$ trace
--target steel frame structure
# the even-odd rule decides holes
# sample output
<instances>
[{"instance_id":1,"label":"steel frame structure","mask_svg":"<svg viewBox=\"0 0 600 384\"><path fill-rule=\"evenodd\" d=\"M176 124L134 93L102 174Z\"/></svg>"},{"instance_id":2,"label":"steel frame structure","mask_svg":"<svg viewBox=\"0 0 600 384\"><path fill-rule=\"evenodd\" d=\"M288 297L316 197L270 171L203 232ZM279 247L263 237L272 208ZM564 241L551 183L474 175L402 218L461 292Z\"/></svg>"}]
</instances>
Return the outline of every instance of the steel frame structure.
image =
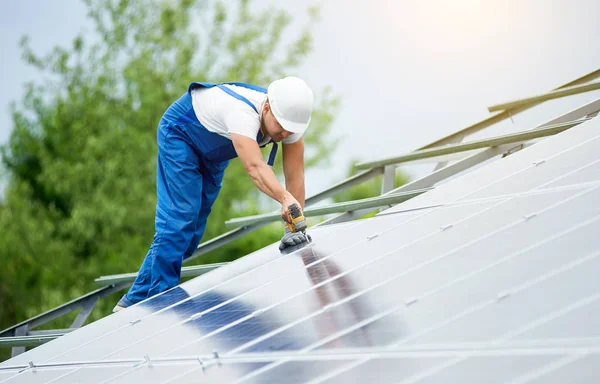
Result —
<instances>
[{"instance_id":1,"label":"steel frame structure","mask_svg":"<svg viewBox=\"0 0 600 384\"><path fill-rule=\"evenodd\" d=\"M377 210L384 214L386 209L434 188L435 184L454 176L494 157L507 156L529 145L535 140L567 130L597 115L600 110L600 99L595 100L526 131L463 143L464 139L482 130L532 108L545 101L600 89L600 82L589 83L600 77L600 68L544 94L499 104L489 107L490 112L501 111L490 117L404 155L359 163L355 167L365 170L306 199L305 215L318 216L338 213L338 215L321 222L317 226L346 222L356 219ZM52 340L84 325L95 305L100 299L127 288L135 280L137 272L99 277L94 281L103 287L51 310L22 322L0 332L0 347L11 347L13 357L23 352L27 347L36 346ZM183 262L189 261L251 233L279 219L279 212L227 220L226 224L236 228L199 245L195 252ZM382 174L381 196L373 198L315 207L315 204L356 185L363 183ZM409 163L418 160L429 160L436 164L432 173L394 189L395 170L399 164ZM32 329L77 310L79 314L68 329L36 331ZM195 277L229 263L219 263L182 268L182 277ZM450 164L456 153L470 152L459 160Z\"/></svg>"}]
</instances>

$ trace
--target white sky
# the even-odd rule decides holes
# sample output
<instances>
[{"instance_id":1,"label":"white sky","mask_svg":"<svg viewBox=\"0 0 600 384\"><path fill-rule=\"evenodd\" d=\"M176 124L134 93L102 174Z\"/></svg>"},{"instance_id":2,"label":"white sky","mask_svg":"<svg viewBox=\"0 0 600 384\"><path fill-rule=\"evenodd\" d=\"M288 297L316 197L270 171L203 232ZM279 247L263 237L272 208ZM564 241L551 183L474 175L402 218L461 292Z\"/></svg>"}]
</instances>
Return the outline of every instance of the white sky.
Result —
<instances>
[{"instance_id":1,"label":"white sky","mask_svg":"<svg viewBox=\"0 0 600 384\"><path fill-rule=\"evenodd\" d=\"M596 0L352 0L323 0L321 21L314 30L315 49L299 73L317 92L328 84L342 98L342 107L333 127L335 134L344 138L332 165L307 174L307 191L310 195L345 177L350 158L371 159L410 151L489 116L486 107L501 102L542 93L599 68L600 1ZM78 32L91 30L85 16L85 7L77 0L52 1L21 0L3 2L0 6L0 40L2 56L0 76L0 143L7 141L12 125L8 111L8 102L22 98L24 81L35 79L36 72L22 64L18 42L21 35L28 34L35 49L46 52L56 44L68 45ZM599 96L598 92L546 104L538 111L517 116L514 123L503 123L489 133L496 134L527 128ZM299 0L282 0L274 3L295 15L302 15L305 8L314 2ZM421 167L406 168L413 177L425 172ZM274 2L264 0L254 0L257 7Z\"/></svg>"}]
</instances>

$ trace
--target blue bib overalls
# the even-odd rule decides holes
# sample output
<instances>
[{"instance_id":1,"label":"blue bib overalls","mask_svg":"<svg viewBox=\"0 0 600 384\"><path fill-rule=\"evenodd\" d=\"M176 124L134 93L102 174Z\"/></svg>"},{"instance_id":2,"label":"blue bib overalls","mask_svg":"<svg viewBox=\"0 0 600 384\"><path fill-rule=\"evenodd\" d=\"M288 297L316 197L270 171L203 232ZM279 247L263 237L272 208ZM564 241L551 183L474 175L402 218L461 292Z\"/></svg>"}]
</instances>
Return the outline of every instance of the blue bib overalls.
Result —
<instances>
[{"instance_id":1,"label":"blue bib overalls","mask_svg":"<svg viewBox=\"0 0 600 384\"><path fill-rule=\"evenodd\" d=\"M160 120L157 136L158 148L157 181L157 200L154 238L136 279L125 298L128 304L136 303L178 285L183 259L189 257L197 247L203 235L211 208L220 190L225 168L229 165L229 160L238 156L230 139L207 130L197 118L192 105L191 90L196 87L218 87L228 94L249 105L258 113L256 107L247 99L221 84L199 83L192 83L185 94L169 107ZM266 93L264 88L242 83L227 83L236 85ZM277 148L274 142L269 161L269 166L273 164ZM262 139L259 131L258 143Z\"/></svg>"}]
</instances>

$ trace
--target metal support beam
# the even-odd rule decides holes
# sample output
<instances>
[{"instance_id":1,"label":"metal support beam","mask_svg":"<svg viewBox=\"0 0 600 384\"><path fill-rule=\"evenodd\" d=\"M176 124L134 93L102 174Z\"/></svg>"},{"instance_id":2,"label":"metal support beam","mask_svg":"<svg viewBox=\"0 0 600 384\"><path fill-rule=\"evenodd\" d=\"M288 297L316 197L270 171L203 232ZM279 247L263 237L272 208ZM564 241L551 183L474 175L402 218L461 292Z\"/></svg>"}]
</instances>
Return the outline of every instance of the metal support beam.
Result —
<instances>
[{"instance_id":1,"label":"metal support beam","mask_svg":"<svg viewBox=\"0 0 600 384\"><path fill-rule=\"evenodd\" d=\"M30 331L36 327L45 324L55 319L63 316L81 308L80 312L72 324L71 328L76 328L83 325L99 299L117 292L128 286L128 284L113 284L106 286L51 310L13 326L0 332L0 347L4 347L13 346L12 355L14 357L24 352L26 346L34 346L39 345L56 338L72 330L73 329L60 330L50 334L46 331Z\"/></svg>"},{"instance_id":2,"label":"metal support beam","mask_svg":"<svg viewBox=\"0 0 600 384\"><path fill-rule=\"evenodd\" d=\"M406 162L449 154L511 143L521 143L532 139L544 137L556 134L566 130L590 119L579 119L581 120L562 123L537 129L490 138L464 143L415 151L407 154L395 157L360 163L354 166L359 169L378 167Z\"/></svg>"},{"instance_id":3,"label":"metal support beam","mask_svg":"<svg viewBox=\"0 0 600 384\"><path fill-rule=\"evenodd\" d=\"M424 146L418 149L419 150L435 147L452 143L460 136L467 137L490 126L515 116L520 113L532 108L541 103L535 103L523 106L514 108L508 111L499 112L492 116L449 135ZM555 90L562 89L576 85L588 83L600 77L600 69L598 69L570 82L555 88Z\"/></svg>"},{"instance_id":4,"label":"metal support beam","mask_svg":"<svg viewBox=\"0 0 600 384\"><path fill-rule=\"evenodd\" d=\"M347 222L356 220L363 216L372 212L379 208L367 208L346 212L321 222L314 227L316 227Z\"/></svg>"},{"instance_id":5,"label":"metal support beam","mask_svg":"<svg viewBox=\"0 0 600 384\"><path fill-rule=\"evenodd\" d=\"M449 161L447 159L446 161L442 161L438 162L433 170L433 172L434 172L445 167L449 164ZM457 144L463 141L464 137L464 136L460 135L462 136L457 136L445 144Z\"/></svg>"},{"instance_id":6,"label":"metal support beam","mask_svg":"<svg viewBox=\"0 0 600 384\"><path fill-rule=\"evenodd\" d=\"M363 183L377 176L381 175L384 171L383 167L379 167L360 172L336 184L317 194L306 199L305 206L309 206L333 196L352 187Z\"/></svg>"},{"instance_id":7,"label":"metal support beam","mask_svg":"<svg viewBox=\"0 0 600 384\"><path fill-rule=\"evenodd\" d=\"M417 189L430 188L440 181L444 180L485 161L493 157L498 156L508 151L516 145L513 144L506 144L487 148L477 153L455 163L450 165L421 178L408 183L392 191L392 193L398 193Z\"/></svg>"},{"instance_id":8,"label":"metal support beam","mask_svg":"<svg viewBox=\"0 0 600 384\"><path fill-rule=\"evenodd\" d=\"M55 334L53 335L27 336L22 336L4 337L0 338L0 348L5 347L12 347L13 352L12 357L14 357L21 353L25 352L26 347L38 346L45 343L53 340L63 335L64 334ZM16 353L15 355L15 351L23 351Z\"/></svg>"},{"instance_id":9,"label":"metal support beam","mask_svg":"<svg viewBox=\"0 0 600 384\"><path fill-rule=\"evenodd\" d=\"M201 275L228 264L230 264L226 262L221 263L217 263L194 266L183 267L181 271L181 277L193 277ZM129 273L116 275L104 276L95 279L96 284L131 284L135 280L137 276L137 272Z\"/></svg>"},{"instance_id":10,"label":"metal support beam","mask_svg":"<svg viewBox=\"0 0 600 384\"><path fill-rule=\"evenodd\" d=\"M390 195L396 193L401 193L417 189L431 188L438 182L446 179L474 166L495 156L498 156L514 147L513 143L485 149L477 153L467 157L441 169L419 179L403 185L385 194ZM320 226L346 222L367 214L375 210L370 208L342 214L320 223L316 227Z\"/></svg>"},{"instance_id":11,"label":"metal support beam","mask_svg":"<svg viewBox=\"0 0 600 384\"><path fill-rule=\"evenodd\" d=\"M99 300L99 296L94 296L89 298L83 303L82 308L76 318L72 323L70 328L81 328L93 310L94 307Z\"/></svg>"},{"instance_id":12,"label":"metal support beam","mask_svg":"<svg viewBox=\"0 0 600 384\"><path fill-rule=\"evenodd\" d=\"M11 353L11 356L14 357L26 351L26 345L20 344L12 344L9 346L13 346ZM27 337L28 324L24 324L24 325L19 326L14 332L15 337L20 338ZM2 338L0 338L1 342Z\"/></svg>"},{"instance_id":13,"label":"metal support beam","mask_svg":"<svg viewBox=\"0 0 600 384\"><path fill-rule=\"evenodd\" d=\"M422 178L397 188L389 193L393 193L415 189L433 187L435 183L450 177L480 163L500 154L509 155L527 146L527 144L521 143L507 144L489 148L460 160L449 166L445 166L441 168L436 167L434 172ZM600 99L591 102L541 124L535 128L550 127L562 123L568 123L574 120L582 118L589 118L592 114L600 109ZM328 225L350 221L368 214L375 210L369 208L341 214L318 224L317 226ZM447 140L453 142L462 140L462 136L457 135Z\"/></svg>"},{"instance_id":14,"label":"metal support beam","mask_svg":"<svg viewBox=\"0 0 600 384\"><path fill-rule=\"evenodd\" d=\"M308 217L313 216L317 216L340 212L351 211L367 208L375 208L393 204L397 204L423 193L430 189L421 189L399 194L389 195L334 204L318 207L308 208L304 211L304 215ZM271 213L246 217L236 218L227 221L225 224L229 226L242 226L257 223L271 222L281 220L279 212L275 213Z\"/></svg>"},{"instance_id":15,"label":"metal support beam","mask_svg":"<svg viewBox=\"0 0 600 384\"><path fill-rule=\"evenodd\" d=\"M383 195L388 192L394 189L395 180L396 172L396 167L395 165L392 165L384 167L384 174L382 179L381 190L381 195Z\"/></svg>"},{"instance_id":16,"label":"metal support beam","mask_svg":"<svg viewBox=\"0 0 600 384\"><path fill-rule=\"evenodd\" d=\"M260 224L238 228L218 236L200 244L199 245L191 256L185 259L184 258L184 263L196 258L202 255L212 251L221 247L222 246L257 230L268 225L270 223L264 223Z\"/></svg>"},{"instance_id":17,"label":"metal support beam","mask_svg":"<svg viewBox=\"0 0 600 384\"><path fill-rule=\"evenodd\" d=\"M547 121L537 126L536 128L540 128L576 120L582 118L591 118L593 113L600 110L600 98L586 104L576 108L562 115Z\"/></svg>"},{"instance_id":18,"label":"metal support beam","mask_svg":"<svg viewBox=\"0 0 600 384\"><path fill-rule=\"evenodd\" d=\"M96 297L101 298L117 292L128 286L126 284L111 284L69 302L51 310L13 326L0 332L0 337L16 336L17 329L26 325L28 331L41 325L81 308L92 297Z\"/></svg>"},{"instance_id":19,"label":"metal support beam","mask_svg":"<svg viewBox=\"0 0 600 384\"><path fill-rule=\"evenodd\" d=\"M28 332L26 335L19 335L8 337L0 337L0 348L12 348L12 358L26 351L26 347L38 346L42 344L55 339L75 330L70 328L69 329L35 331Z\"/></svg>"},{"instance_id":20,"label":"metal support beam","mask_svg":"<svg viewBox=\"0 0 600 384\"><path fill-rule=\"evenodd\" d=\"M77 329L75 328L68 328L64 329L44 330L35 331L31 331L27 333L27 336L38 336L59 335L64 335L73 331Z\"/></svg>"},{"instance_id":21,"label":"metal support beam","mask_svg":"<svg viewBox=\"0 0 600 384\"><path fill-rule=\"evenodd\" d=\"M523 144L519 144L513 147L502 155L502 158L507 157L522 150L527 147L531 145L530 143L521 143Z\"/></svg>"},{"instance_id":22,"label":"metal support beam","mask_svg":"<svg viewBox=\"0 0 600 384\"><path fill-rule=\"evenodd\" d=\"M600 89L600 82L593 83L569 87L543 94L495 105L488 107L488 111L492 112L506 110L510 110L515 108L534 104L538 104L545 101L592 91Z\"/></svg>"}]
</instances>

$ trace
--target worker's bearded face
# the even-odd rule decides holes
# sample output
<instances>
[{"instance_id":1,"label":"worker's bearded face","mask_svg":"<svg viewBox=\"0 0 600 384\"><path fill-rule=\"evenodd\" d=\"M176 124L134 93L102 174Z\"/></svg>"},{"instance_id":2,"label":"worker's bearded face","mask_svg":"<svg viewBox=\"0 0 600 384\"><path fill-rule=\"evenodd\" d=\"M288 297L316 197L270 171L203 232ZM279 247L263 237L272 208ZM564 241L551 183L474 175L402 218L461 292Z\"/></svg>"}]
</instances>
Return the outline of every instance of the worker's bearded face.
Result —
<instances>
[{"instance_id":1,"label":"worker's bearded face","mask_svg":"<svg viewBox=\"0 0 600 384\"><path fill-rule=\"evenodd\" d=\"M268 101L264 106L262 113L261 129L265 132L270 136L273 141L279 142L288 137L293 133L285 130L277 121L271 110Z\"/></svg>"}]
</instances>

